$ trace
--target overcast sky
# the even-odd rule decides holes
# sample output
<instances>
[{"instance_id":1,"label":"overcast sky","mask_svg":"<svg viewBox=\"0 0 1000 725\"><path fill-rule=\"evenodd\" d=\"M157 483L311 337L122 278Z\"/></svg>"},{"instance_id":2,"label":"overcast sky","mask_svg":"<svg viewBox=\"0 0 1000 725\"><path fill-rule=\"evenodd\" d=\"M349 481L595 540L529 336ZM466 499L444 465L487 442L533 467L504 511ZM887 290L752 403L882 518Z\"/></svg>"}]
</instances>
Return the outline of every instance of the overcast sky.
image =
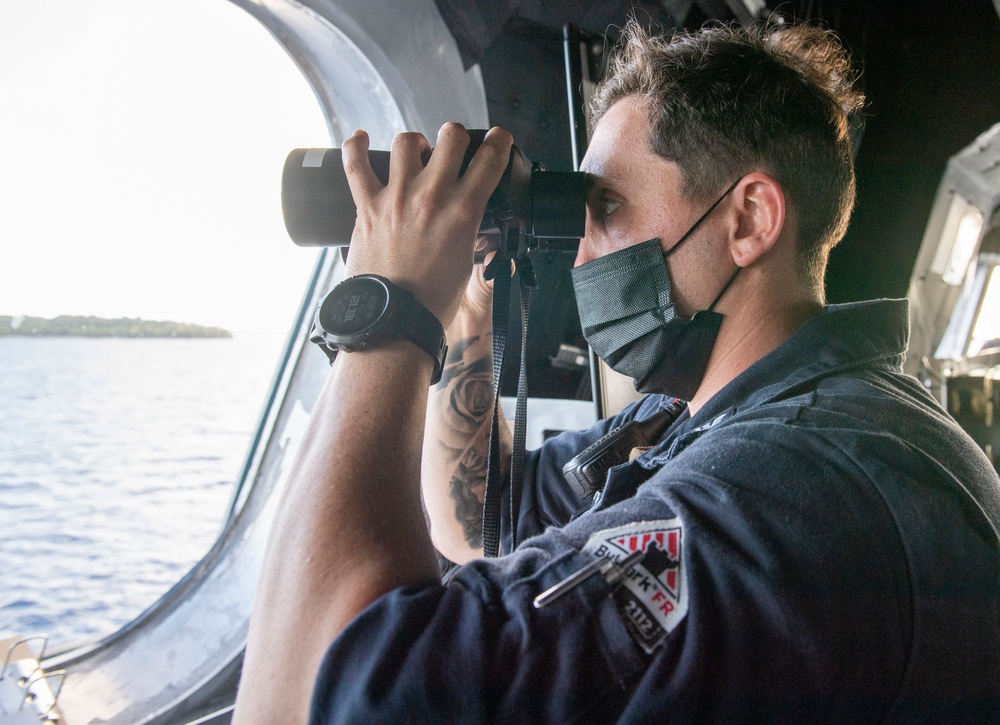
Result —
<instances>
[{"instance_id":1,"label":"overcast sky","mask_svg":"<svg viewBox=\"0 0 1000 725\"><path fill-rule=\"evenodd\" d=\"M225 0L52 0L42 3L8 2L0 29L0 314L50 317L62 314L143 317L223 326L233 330L287 330L316 257L316 250L298 248L287 239L279 211L280 174L284 157L291 148L330 145L325 123L311 89L284 51L254 19Z\"/></svg>"}]
</instances>

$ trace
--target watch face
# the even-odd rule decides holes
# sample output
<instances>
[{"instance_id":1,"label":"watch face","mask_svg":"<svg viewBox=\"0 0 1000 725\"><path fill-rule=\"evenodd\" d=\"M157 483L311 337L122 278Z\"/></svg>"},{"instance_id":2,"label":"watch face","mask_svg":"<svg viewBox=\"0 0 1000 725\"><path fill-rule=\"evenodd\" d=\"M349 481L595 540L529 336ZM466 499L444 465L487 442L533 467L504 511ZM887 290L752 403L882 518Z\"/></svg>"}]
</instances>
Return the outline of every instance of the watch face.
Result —
<instances>
[{"instance_id":1,"label":"watch face","mask_svg":"<svg viewBox=\"0 0 1000 725\"><path fill-rule=\"evenodd\" d=\"M323 302L319 315L320 324L327 332L337 335L351 335L362 331L376 322L386 309L388 294L386 287L377 280L369 278L347 280L339 285L335 289Z\"/></svg>"}]
</instances>

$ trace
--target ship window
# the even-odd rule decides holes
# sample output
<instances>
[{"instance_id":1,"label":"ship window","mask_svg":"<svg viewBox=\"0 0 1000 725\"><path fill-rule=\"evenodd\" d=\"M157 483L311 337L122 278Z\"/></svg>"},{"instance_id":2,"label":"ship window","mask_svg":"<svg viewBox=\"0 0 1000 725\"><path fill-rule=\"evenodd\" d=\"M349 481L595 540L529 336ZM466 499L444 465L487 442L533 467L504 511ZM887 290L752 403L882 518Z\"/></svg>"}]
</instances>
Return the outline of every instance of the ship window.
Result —
<instances>
[{"instance_id":1,"label":"ship window","mask_svg":"<svg viewBox=\"0 0 1000 725\"><path fill-rule=\"evenodd\" d=\"M0 635L46 632L60 645L109 634L151 605L203 556L216 539L317 254L289 242L280 215L279 185L283 158L292 147L330 145L326 122L311 89L290 58L259 23L230 2L121 0L87 3L59 0L45 4L15 3L5 9L0 35L0 365L0 554L4 572L0 598ZM220 327L232 337L187 337Z\"/></svg>"}]
</instances>

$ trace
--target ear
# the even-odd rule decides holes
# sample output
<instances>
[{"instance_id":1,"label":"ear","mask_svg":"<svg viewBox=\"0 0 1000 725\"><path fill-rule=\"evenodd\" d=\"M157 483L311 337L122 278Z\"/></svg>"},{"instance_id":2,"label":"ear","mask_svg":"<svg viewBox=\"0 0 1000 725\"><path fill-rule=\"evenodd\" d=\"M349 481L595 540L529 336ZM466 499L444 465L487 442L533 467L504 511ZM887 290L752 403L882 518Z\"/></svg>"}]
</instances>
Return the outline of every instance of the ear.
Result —
<instances>
[{"instance_id":1,"label":"ear","mask_svg":"<svg viewBox=\"0 0 1000 725\"><path fill-rule=\"evenodd\" d=\"M749 266L766 253L775 245L785 225L786 217L785 197L780 185L774 178L762 172L755 172L745 175L731 193L730 211L734 218L733 232L730 238L730 249L735 262L741 267Z\"/></svg>"}]
</instances>

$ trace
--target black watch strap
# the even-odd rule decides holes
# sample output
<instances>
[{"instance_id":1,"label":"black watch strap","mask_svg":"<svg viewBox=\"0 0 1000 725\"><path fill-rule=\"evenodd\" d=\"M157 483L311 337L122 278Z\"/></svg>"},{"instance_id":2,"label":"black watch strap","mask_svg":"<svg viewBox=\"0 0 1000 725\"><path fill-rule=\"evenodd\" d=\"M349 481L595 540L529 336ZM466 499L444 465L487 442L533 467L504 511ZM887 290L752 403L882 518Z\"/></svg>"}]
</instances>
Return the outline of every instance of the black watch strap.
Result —
<instances>
[{"instance_id":1,"label":"black watch strap","mask_svg":"<svg viewBox=\"0 0 1000 725\"><path fill-rule=\"evenodd\" d=\"M407 291L392 284L393 291L400 293L400 320L399 324L402 336L427 352L434 361L435 365L430 384L437 384L440 380L447 351L446 336L444 328L436 316L421 303L417 298Z\"/></svg>"}]
</instances>

